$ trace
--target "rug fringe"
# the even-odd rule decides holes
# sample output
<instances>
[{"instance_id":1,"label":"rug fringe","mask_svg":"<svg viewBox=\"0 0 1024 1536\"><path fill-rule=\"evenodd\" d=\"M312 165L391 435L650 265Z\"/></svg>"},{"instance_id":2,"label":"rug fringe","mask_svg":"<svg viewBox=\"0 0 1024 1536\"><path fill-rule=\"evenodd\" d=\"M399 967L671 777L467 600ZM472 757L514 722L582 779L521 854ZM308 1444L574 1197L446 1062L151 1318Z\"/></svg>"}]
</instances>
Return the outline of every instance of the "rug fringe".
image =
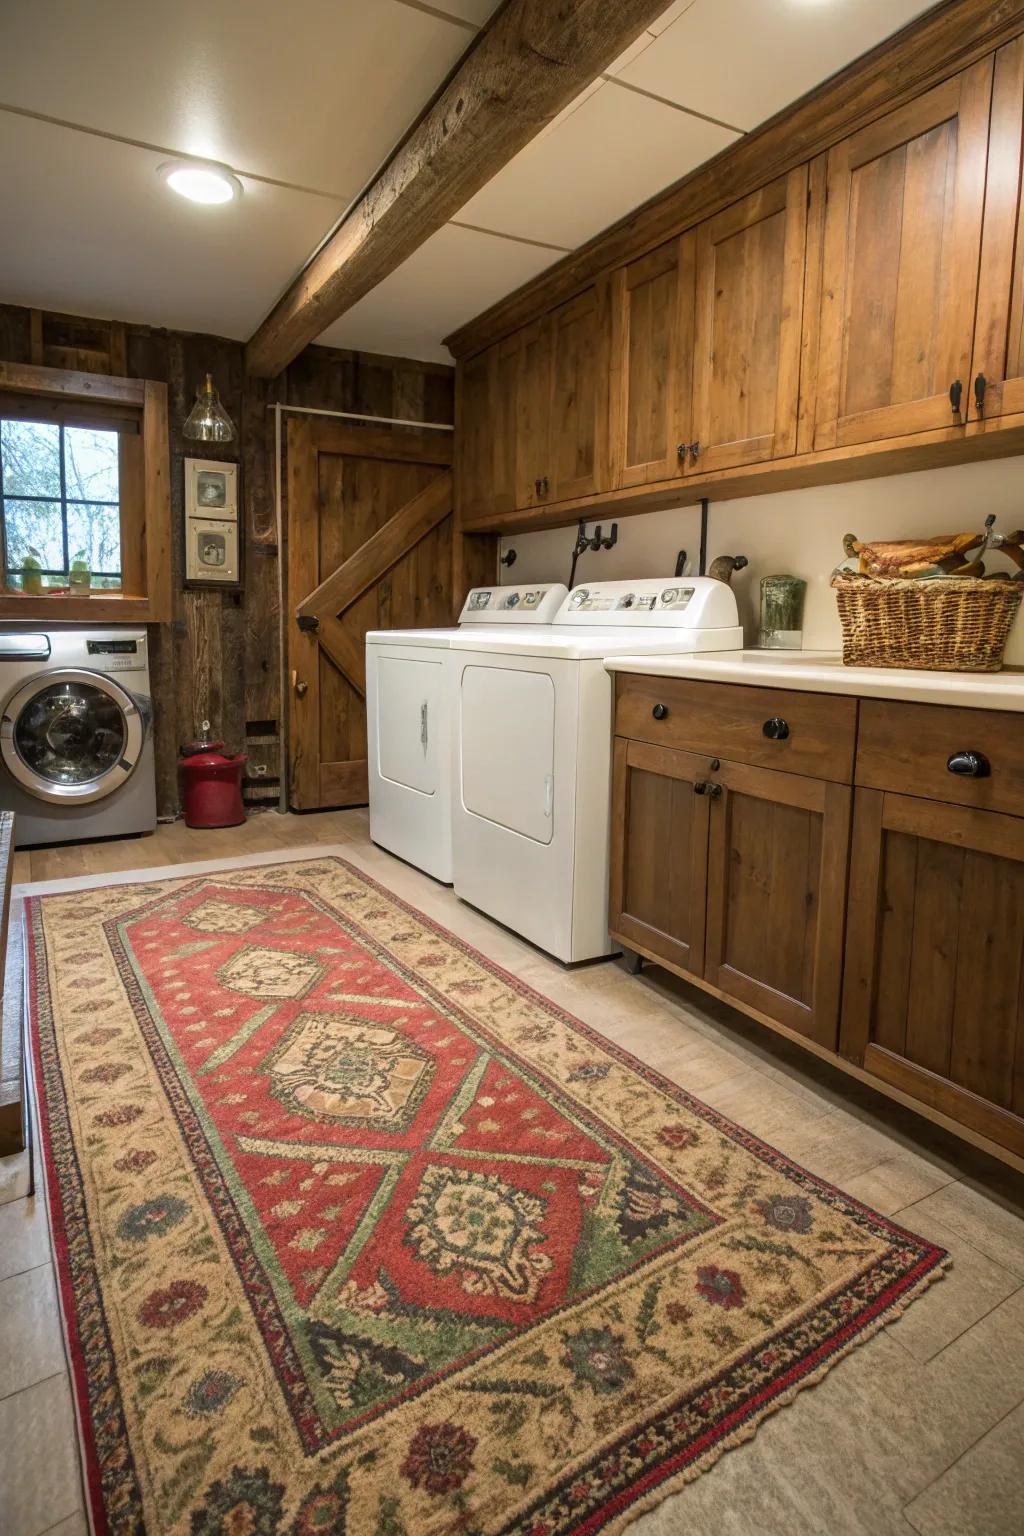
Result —
<instances>
[{"instance_id":1,"label":"rug fringe","mask_svg":"<svg viewBox=\"0 0 1024 1536\"><path fill-rule=\"evenodd\" d=\"M837 1350L831 1353L815 1368L765 1404L727 1436L718 1441L701 1457L637 1499L600 1529L603 1536L619 1536L644 1515L649 1513L712 1469L725 1454L751 1441L767 1418L783 1408L792 1404L801 1392L817 1385L859 1347L869 1342L883 1330L896 1322L931 1285L944 1278L953 1265L952 1255L946 1254L942 1259Z\"/></svg>"}]
</instances>

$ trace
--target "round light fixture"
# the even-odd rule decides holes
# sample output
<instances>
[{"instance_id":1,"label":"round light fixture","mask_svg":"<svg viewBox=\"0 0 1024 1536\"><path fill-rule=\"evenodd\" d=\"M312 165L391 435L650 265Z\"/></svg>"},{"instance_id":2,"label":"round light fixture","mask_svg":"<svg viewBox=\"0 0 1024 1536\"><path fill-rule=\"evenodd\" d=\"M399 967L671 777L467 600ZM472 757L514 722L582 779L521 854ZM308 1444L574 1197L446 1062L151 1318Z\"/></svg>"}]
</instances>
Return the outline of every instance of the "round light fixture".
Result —
<instances>
[{"instance_id":1,"label":"round light fixture","mask_svg":"<svg viewBox=\"0 0 1024 1536\"><path fill-rule=\"evenodd\" d=\"M213 162L204 162L188 160L176 160L160 165L158 173L172 190L191 201L207 205L222 204L241 197L243 189L240 180L226 167Z\"/></svg>"}]
</instances>

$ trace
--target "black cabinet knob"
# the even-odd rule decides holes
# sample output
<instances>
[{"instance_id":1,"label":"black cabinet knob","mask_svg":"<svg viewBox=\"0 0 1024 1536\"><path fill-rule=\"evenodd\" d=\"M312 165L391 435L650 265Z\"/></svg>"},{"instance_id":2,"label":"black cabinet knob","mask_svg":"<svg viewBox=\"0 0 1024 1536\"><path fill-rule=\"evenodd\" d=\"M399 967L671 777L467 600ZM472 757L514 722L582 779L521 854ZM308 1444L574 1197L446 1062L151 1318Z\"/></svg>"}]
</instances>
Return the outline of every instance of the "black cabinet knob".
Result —
<instances>
[{"instance_id":1,"label":"black cabinet knob","mask_svg":"<svg viewBox=\"0 0 1024 1536\"><path fill-rule=\"evenodd\" d=\"M763 735L770 740L782 741L788 738L790 734L790 729L788 723L784 718L775 716L765 721L762 728Z\"/></svg>"},{"instance_id":2,"label":"black cabinet knob","mask_svg":"<svg viewBox=\"0 0 1024 1536\"><path fill-rule=\"evenodd\" d=\"M710 787L708 781L696 781L693 786L694 793L701 796L706 795Z\"/></svg>"},{"instance_id":3,"label":"black cabinet knob","mask_svg":"<svg viewBox=\"0 0 1024 1536\"><path fill-rule=\"evenodd\" d=\"M662 703L658 703L653 706L652 713L653 718L660 721L667 717L669 711L667 706Z\"/></svg>"},{"instance_id":4,"label":"black cabinet knob","mask_svg":"<svg viewBox=\"0 0 1024 1536\"><path fill-rule=\"evenodd\" d=\"M982 753L971 750L963 750L954 753L947 759L947 769L953 774L964 777L981 778L991 776L991 766L987 758Z\"/></svg>"}]
</instances>

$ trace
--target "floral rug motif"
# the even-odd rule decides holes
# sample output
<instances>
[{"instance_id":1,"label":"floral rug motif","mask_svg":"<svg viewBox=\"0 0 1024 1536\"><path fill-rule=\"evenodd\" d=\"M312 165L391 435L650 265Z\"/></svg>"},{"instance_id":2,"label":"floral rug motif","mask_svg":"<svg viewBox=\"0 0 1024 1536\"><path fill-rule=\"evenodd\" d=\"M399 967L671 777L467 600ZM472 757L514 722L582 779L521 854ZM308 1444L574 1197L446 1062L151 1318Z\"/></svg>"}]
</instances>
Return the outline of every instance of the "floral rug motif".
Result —
<instances>
[{"instance_id":1,"label":"floral rug motif","mask_svg":"<svg viewBox=\"0 0 1024 1536\"><path fill-rule=\"evenodd\" d=\"M623 1527L748 1434L762 1417L898 1312L943 1270L944 1253L838 1192L619 1050L340 859L320 858L40 897L30 901L34 1051L55 1239L95 1531L159 1536L575 1536Z\"/></svg>"}]
</instances>

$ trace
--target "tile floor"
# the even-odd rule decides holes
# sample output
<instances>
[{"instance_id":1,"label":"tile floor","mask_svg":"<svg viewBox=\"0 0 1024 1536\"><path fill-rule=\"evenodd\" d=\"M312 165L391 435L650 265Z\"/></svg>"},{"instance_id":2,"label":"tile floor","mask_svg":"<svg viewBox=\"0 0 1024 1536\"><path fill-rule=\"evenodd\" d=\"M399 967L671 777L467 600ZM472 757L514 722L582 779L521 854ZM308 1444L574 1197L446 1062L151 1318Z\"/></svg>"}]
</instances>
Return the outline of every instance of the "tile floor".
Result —
<instances>
[{"instance_id":1,"label":"tile floor","mask_svg":"<svg viewBox=\"0 0 1024 1536\"><path fill-rule=\"evenodd\" d=\"M201 835L175 823L150 838L17 855L16 880L39 880L319 844L344 843L353 862L635 1054L824 1177L952 1251L955 1266L901 1319L766 1422L753 1439L631 1528L635 1536L676 1536L704 1530L731 1536L1018 1536L1024 1525L1024 1179L656 969L634 979L613 961L569 972L457 901L453 894L369 844L365 811L285 817L265 812L237 830ZM28 1170L23 1156L0 1160L0 1534L8 1536L86 1536L72 1402L64 1358L43 1200L24 1198Z\"/></svg>"}]
</instances>

